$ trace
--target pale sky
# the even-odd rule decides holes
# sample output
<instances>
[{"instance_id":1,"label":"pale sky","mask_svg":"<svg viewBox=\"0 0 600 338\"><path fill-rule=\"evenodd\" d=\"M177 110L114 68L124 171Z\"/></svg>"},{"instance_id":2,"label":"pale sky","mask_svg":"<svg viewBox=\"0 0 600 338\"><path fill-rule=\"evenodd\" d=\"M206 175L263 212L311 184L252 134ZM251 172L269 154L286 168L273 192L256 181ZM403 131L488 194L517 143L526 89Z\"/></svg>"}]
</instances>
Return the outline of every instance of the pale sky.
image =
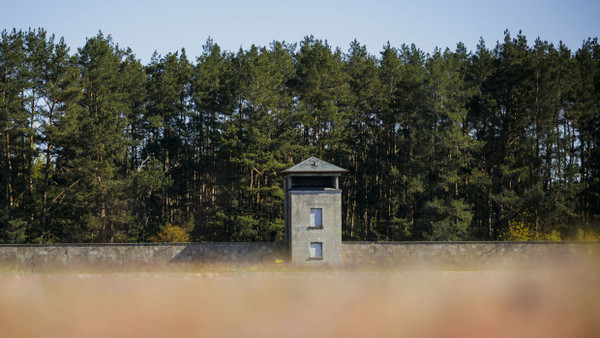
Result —
<instances>
[{"instance_id":1,"label":"pale sky","mask_svg":"<svg viewBox=\"0 0 600 338\"><path fill-rule=\"evenodd\" d=\"M64 37L72 52L84 45L86 37L94 37L100 29L106 35L110 34L120 47L130 47L144 64L148 63L155 49L162 55L185 48L189 59L193 60L202 53L202 46L209 36L225 50L236 51L241 47L247 50L252 44L267 46L273 41L300 42L307 34L328 41L331 46L347 51L351 41L355 39L367 46L370 53L378 56L387 40L394 46L412 43L429 54L437 47L454 49L458 42L463 42L469 50L474 50L480 37L484 38L489 49L502 39L504 30L508 29L514 37L521 29L531 45L537 37L557 44L562 41L575 52L588 37L598 37L600 32L600 0L549 1L533 0L486 1L464 0L424 0L420 1L356 0L335 1L321 0L288 1L264 0L253 1L231 0L198 1L114 0L95 1L75 0L0 0L0 30L23 29L42 27L59 37Z\"/></svg>"}]
</instances>

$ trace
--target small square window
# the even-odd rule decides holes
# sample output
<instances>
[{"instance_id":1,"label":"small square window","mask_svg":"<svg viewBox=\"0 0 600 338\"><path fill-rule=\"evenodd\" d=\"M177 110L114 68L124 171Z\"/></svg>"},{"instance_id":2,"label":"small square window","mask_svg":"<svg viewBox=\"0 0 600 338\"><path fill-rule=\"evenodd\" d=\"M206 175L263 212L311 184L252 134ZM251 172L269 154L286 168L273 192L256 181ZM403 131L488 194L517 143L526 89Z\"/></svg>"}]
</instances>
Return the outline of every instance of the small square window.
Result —
<instances>
[{"instance_id":1,"label":"small square window","mask_svg":"<svg viewBox=\"0 0 600 338\"><path fill-rule=\"evenodd\" d=\"M310 243L310 258L321 258L323 257L322 252L322 243L320 242L314 242Z\"/></svg>"},{"instance_id":2,"label":"small square window","mask_svg":"<svg viewBox=\"0 0 600 338\"><path fill-rule=\"evenodd\" d=\"M323 226L322 223L322 208L311 208L310 211L311 212L310 219L310 226L313 227L321 228Z\"/></svg>"}]
</instances>

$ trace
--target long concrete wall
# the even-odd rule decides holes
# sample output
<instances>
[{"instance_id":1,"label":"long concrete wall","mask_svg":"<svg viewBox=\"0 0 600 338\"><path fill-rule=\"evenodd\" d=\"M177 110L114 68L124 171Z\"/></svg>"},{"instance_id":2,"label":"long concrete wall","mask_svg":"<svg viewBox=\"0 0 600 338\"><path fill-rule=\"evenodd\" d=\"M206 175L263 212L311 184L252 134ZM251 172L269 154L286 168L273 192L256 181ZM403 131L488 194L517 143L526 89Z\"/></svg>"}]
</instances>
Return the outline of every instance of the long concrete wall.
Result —
<instances>
[{"instance_id":1,"label":"long concrete wall","mask_svg":"<svg viewBox=\"0 0 600 338\"><path fill-rule=\"evenodd\" d=\"M554 263L567 262L571 260L587 259L600 260L600 242L344 242L342 246L342 254L344 263L348 265L374 265L415 267L413 266L446 266L483 268L500 264L509 264L514 266L531 267L541 266L547 263Z\"/></svg>"},{"instance_id":2,"label":"long concrete wall","mask_svg":"<svg viewBox=\"0 0 600 338\"><path fill-rule=\"evenodd\" d=\"M0 245L0 265L5 266L31 267L48 266L65 266L70 267L96 265L163 265L171 263L201 262L260 263L273 262L287 259L287 244L282 242L257 243L239 242L225 242L223 243L176 243L154 244L67 244L45 245Z\"/></svg>"},{"instance_id":3,"label":"long concrete wall","mask_svg":"<svg viewBox=\"0 0 600 338\"><path fill-rule=\"evenodd\" d=\"M277 260L288 261L288 251L287 244L282 242L266 243L235 242L231 243L101 244L14 245L0 245L0 267L47 267L62 266L69 267L103 265L113 266L140 265L165 265L175 263L218 263L222 262L235 263L273 263ZM587 258L600 260L600 242L410 242L342 242L342 263L349 266L376 265L403 267L414 267L447 266L484 268L488 265L502 263L518 264L523 266L534 267L551 260L556 261Z\"/></svg>"}]
</instances>

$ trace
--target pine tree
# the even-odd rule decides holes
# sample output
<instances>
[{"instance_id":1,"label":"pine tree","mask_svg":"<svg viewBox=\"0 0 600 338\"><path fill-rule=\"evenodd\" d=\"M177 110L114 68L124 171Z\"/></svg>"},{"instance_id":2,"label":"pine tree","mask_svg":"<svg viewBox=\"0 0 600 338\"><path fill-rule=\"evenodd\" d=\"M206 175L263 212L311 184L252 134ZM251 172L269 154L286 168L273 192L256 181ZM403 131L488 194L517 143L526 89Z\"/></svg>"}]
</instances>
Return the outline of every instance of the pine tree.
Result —
<instances>
[{"instance_id":1,"label":"pine tree","mask_svg":"<svg viewBox=\"0 0 600 338\"><path fill-rule=\"evenodd\" d=\"M147 158L156 159L160 162L164 173L173 185L164 187L160 224L167 222L175 224L182 224L188 221L192 213L189 204L193 188L187 178L193 169L191 159L192 132L187 125L190 119L189 98L189 85L192 74L192 67L187 58L183 49L180 54L167 54L163 59L155 54L150 65L146 69L149 79L147 85L148 104L145 118L147 121L151 139L144 150Z\"/></svg>"},{"instance_id":2,"label":"pine tree","mask_svg":"<svg viewBox=\"0 0 600 338\"><path fill-rule=\"evenodd\" d=\"M216 218L218 211L218 189L227 189L231 182L229 180L221 181L219 176L227 173L222 170L218 157L221 145L221 121L225 119L225 114L233 110L233 96L230 79L232 70L231 55L221 51L220 47L209 38L204 46L203 54L198 58L193 71L191 83L191 98L193 109L191 118L192 130L194 134L193 142L194 154L194 166L196 170L194 186L198 194L194 203L197 207L194 215L201 226L196 229L195 236L202 238L221 239L224 230L217 225ZM219 198L227 200L227 196L224 192Z\"/></svg>"},{"instance_id":3,"label":"pine tree","mask_svg":"<svg viewBox=\"0 0 600 338\"><path fill-rule=\"evenodd\" d=\"M58 43L51 45L52 49L43 72L44 84L41 92L43 103L40 109L40 142L39 146L43 154L42 172L36 185L39 200L38 221L35 231L32 235L32 239L38 242L52 242L60 240L59 235L62 231L60 220L64 215L53 214L55 204L60 197L61 187L57 186L54 176L57 172L55 165L59 151L58 140L63 136L65 131L62 127L70 114L70 111L79 111L78 102L81 98L81 91L79 79L79 70L76 63L78 57L69 55L69 49L62 38Z\"/></svg>"},{"instance_id":4,"label":"pine tree","mask_svg":"<svg viewBox=\"0 0 600 338\"><path fill-rule=\"evenodd\" d=\"M472 165L472 153L476 148L476 144L469 133L466 125L467 111L467 103L471 95L470 91L465 81L464 71L468 61L468 55L464 45L459 44L455 53L447 49L443 53L438 50L428 61L427 65L430 81L428 86L433 97L432 106L434 123L429 162L431 166L427 182L426 191L429 196L428 201L424 206L425 210L424 216L425 222L431 229L426 237L435 240L463 240L467 238L472 218L472 205L467 202L464 197L467 187L467 180L463 178L469 175Z\"/></svg>"},{"instance_id":5,"label":"pine tree","mask_svg":"<svg viewBox=\"0 0 600 338\"><path fill-rule=\"evenodd\" d=\"M128 87L130 78L126 78L128 63L123 61L129 52L120 49L114 45L110 36L106 38L101 33L95 37L87 40L86 45L79 49L78 64L81 74L83 96L79 102L80 109L69 110L69 115L64 118L56 164L57 170L56 180L62 188L57 197L59 205L58 210L63 217L60 237L62 241L107 242L128 240L127 230L133 220L131 214L131 177L127 175L127 120L131 106L128 101L129 97L124 89Z\"/></svg>"},{"instance_id":6,"label":"pine tree","mask_svg":"<svg viewBox=\"0 0 600 338\"><path fill-rule=\"evenodd\" d=\"M304 157L311 153L319 156L327 151L335 151L341 136L341 129L346 112L343 107L347 97L346 76L343 71L342 54L339 49L332 51L326 41L316 39L312 36L308 36L301 42L299 52L295 55L296 67L296 77L293 83L293 89L298 101L297 107L298 121L302 130L302 139L308 150Z\"/></svg>"},{"instance_id":7,"label":"pine tree","mask_svg":"<svg viewBox=\"0 0 600 338\"><path fill-rule=\"evenodd\" d=\"M350 225L359 222L363 238L377 238L390 235L385 228L376 229L374 225L378 224L379 212L370 212L379 209L387 203L381 199L381 191L382 185L378 185L379 175L372 175L382 171L381 161L372 161L372 155L379 156L377 144L379 133L379 125L377 119L379 107L380 84L376 58L368 54L365 46L354 39L345 58L345 70L347 74L349 89L347 104L348 113L344 123L344 137L342 141L346 146L341 148L337 158L337 162L352 169L345 179L351 183L346 190L345 200L351 200L352 204L347 209L347 215L351 215ZM384 226L389 224L390 217L389 213L382 215ZM351 227L349 235L354 235Z\"/></svg>"},{"instance_id":8,"label":"pine tree","mask_svg":"<svg viewBox=\"0 0 600 338\"><path fill-rule=\"evenodd\" d=\"M1 35L0 48L0 134L2 145L0 175L2 194L0 198L0 237L1 242L16 243L25 242L29 219L24 212L27 206L20 192L27 191L27 173L24 169L27 165L30 152L28 147L29 115L24 105L25 100L22 94L27 86L27 73L25 65L24 35L22 31L14 30L10 32L3 31Z\"/></svg>"},{"instance_id":9,"label":"pine tree","mask_svg":"<svg viewBox=\"0 0 600 338\"><path fill-rule=\"evenodd\" d=\"M579 154L580 169L579 174L583 186L580 195L580 208L582 224L584 228L598 231L600 203L600 181L599 177L600 169L600 126L598 122L600 118L600 47L597 38L588 39L576 53L575 58L575 70L574 74L576 86L573 93L575 98L571 115L573 126L567 128L565 132L575 134L576 128L578 136L577 145L572 142L569 161L573 155Z\"/></svg>"},{"instance_id":10,"label":"pine tree","mask_svg":"<svg viewBox=\"0 0 600 338\"><path fill-rule=\"evenodd\" d=\"M252 46L248 52L240 51L233 60L235 67L234 76L236 105L234 112L223 125L223 152L228 173L236 178L230 188L233 195L224 221L232 225L234 229L229 235L229 239L270 241L283 238L283 224L280 206L283 200L283 194L278 173L287 166L279 161L285 159L280 154L279 148L285 145L285 135L279 134L282 130L276 126L279 121L278 113L290 108L291 98L282 92L293 75L293 62L291 53L280 44L274 43L272 50Z\"/></svg>"}]
</instances>

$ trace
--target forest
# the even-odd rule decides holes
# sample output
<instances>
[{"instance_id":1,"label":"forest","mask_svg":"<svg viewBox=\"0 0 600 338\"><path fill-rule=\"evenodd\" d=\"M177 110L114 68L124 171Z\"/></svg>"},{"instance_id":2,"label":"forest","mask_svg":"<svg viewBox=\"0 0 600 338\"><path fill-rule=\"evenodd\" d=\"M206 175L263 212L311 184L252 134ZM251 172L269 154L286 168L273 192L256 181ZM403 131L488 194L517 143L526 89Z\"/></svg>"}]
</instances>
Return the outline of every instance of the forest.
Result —
<instances>
[{"instance_id":1,"label":"forest","mask_svg":"<svg viewBox=\"0 0 600 338\"><path fill-rule=\"evenodd\" d=\"M514 234L537 240L593 239L600 230L600 47L597 38L588 38L577 51L539 39L530 42L522 32L514 36L509 32L491 48L481 38L474 52L464 46L426 53L414 45L386 46L375 56L355 39L346 51L332 47L325 41L309 35L298 43L272 42L269 46L227 51L209 38L197 60L190 60L183 49L164 55L154 54L149 64L143 65L131 49L122 47L100 32L75 51L42 28L1 32L0 43L0 243L83 243L148 242L167 227L179 227L194 241L283 241L283 170L313 155L349 170L343 177L343 240L413 241L510 240Z\"/></svg>"}]
</instances>

